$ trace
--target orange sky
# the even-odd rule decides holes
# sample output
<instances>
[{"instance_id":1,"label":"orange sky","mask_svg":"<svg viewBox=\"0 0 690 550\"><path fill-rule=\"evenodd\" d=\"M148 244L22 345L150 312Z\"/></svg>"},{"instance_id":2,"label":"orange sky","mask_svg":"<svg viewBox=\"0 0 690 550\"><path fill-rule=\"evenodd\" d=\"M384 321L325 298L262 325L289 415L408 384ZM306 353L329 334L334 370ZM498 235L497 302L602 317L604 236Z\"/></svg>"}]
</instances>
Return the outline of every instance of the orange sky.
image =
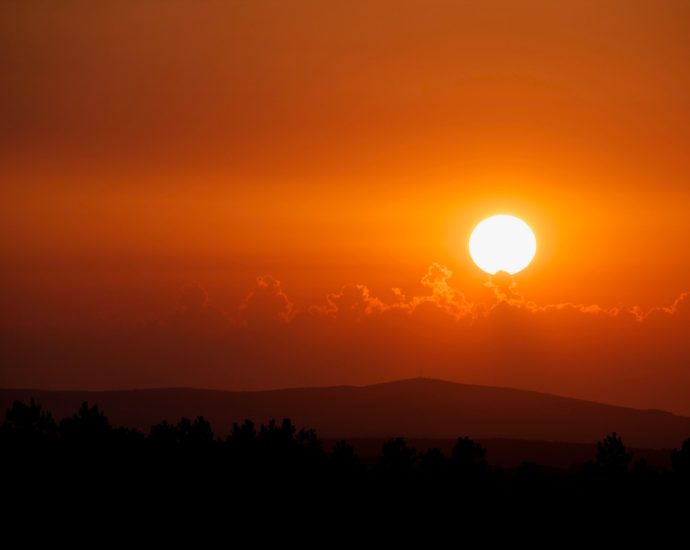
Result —
<instances>
[{"instance_id":1,"label":"orange sky","mask_svg":"<svg viewBox=\"0 0 690 550\"><path fill-rule=\"evenodd\" d=\"M0 7L0 246L3 352L0 386L127 387L174 385L250 388L308 384L359 383L424 374L456 380L529 388L630 405L659 407L690 414L690 353L687 302L641 321L640 312L671 306L690 286L690 187L690 5L684 1L451 2L447 1L104 2L4 3ZM493 309L498 299L466 252L470 230L484 217L503 212L522 216L534 229L540 246L533 265L515 278L519 295ZM300 319L338 318L326 296L358 284L368 288L366 317L301 330ZM249 328L245 302L260 275L281 286L258 286L272 297L260 315L283 324ZM421 281L436 262L453 272L441 289L462 292L466 304L449 315L436 284ZM556 304L598 305L600 313L547 309ZM503 306L518 316L494 333ZM190 306L181 288L203 288ZM617 312L637 307L635 324ZM192 310L198 312L192 328L180 329ZM360 346L347 353L348 334ZM403 333L412 349L397 347ZM535 340L513 339L529 330ZM430 306L443 315L423 317Z\"/></svg>"}]
</instances>

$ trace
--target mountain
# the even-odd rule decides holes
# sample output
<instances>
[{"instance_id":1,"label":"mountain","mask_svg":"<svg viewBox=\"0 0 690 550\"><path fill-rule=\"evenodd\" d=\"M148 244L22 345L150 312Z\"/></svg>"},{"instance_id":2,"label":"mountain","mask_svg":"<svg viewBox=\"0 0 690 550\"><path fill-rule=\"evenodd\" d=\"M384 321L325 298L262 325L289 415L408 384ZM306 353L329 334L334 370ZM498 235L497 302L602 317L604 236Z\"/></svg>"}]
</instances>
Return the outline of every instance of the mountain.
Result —
<instances>
[{"instance_id":1,"label":"mountain","mask_svg":"<svg viewBox=\"0 0 690 550\"><path fill-rule=\"evenodd\" d=\"M416 378L362 386L315 387L260 391L228 391L193 389L154 389L103 391L59 391L12 389L0 389L0 408L5 411L16 398L27 402L31 396L58 419L74 413L82 402L97 403L105 412L113 424L134 427L147 431L150 426L164 419L175 423L182 415L191 418L201 415L210 421L217 435L227 435L233 423L249 418L258 423L288 417L299 427L315 428L321 438L386 438L400 435L408 438L449 439L466 435L476 439L511 439L549 441L568 443L594 443L613 431L617 432L628 446L656 449L678 447L682 441L690 436L690 419L662 411L627 408L525 390L464 384L424 378Z\"/></svg>"}]
</instances>

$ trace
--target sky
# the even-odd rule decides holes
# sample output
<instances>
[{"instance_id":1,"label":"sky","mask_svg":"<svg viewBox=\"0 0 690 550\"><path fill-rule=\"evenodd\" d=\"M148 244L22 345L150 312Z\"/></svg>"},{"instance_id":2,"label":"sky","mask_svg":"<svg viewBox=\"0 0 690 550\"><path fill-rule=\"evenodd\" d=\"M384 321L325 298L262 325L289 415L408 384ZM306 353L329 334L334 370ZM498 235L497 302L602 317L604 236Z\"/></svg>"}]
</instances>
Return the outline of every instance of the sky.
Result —
<instances>
[{"instance_id":1,"label":"sky","mask_svg":"<svg viewBox=\"0 0 690 550\"><path fill-rule=\"evenodd\" d=\"M255 389L311 385L362 384L422 375L463 382L515 387L690 415L690 216L690 72L690 4L684 1L409 1L66 1L0 4L0 386L95 389L172 386ZM474 225L499 212L519 216L533 228L539 244L534 262L511 280L491 279L473 264L466 245Z\"/></svg>"}]
</instances>

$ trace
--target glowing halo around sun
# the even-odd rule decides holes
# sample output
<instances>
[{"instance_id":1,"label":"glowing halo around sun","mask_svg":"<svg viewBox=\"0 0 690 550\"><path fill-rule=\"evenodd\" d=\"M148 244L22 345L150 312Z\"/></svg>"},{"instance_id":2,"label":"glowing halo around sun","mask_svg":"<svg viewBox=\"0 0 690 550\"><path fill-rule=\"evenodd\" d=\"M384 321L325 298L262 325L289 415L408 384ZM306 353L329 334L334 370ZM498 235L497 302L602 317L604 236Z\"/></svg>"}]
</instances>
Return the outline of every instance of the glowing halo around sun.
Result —
<instances>
[{"instance_id":1,"label":"glowing halo around sun","mask_svg":"<svg viewBox=\"0 0 690 550\"><path fill-rule=\"evenodd\" d=\"M537 247L536 238L531 228L522 220L512 215L495 215L484 220L477 225L471 235L469 242L470 255L477 266L487 273L493 275L500 271L506 272L512 275L521 271L527 267L535 256Z\"/></svg>"}]
</instances>

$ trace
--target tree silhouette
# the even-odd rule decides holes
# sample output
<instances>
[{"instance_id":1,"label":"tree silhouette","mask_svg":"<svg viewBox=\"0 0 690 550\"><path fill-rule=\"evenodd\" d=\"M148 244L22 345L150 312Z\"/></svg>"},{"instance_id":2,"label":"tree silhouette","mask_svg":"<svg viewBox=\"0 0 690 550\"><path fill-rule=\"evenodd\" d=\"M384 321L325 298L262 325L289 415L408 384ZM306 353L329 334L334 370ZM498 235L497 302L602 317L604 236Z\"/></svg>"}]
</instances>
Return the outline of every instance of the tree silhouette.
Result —
<instances>
[{"instance_id":1,"label":"tree silhouette","mask_svg":"<svg viewBox=\"0 0 690 550\"><path fill-rule=\"evenodd\" d=\"M77 413L61 421L59 427L60 436L66 441L74 443L93 445L105 443L111 434L113 429L104 413L99 408L96 403L90 408L87 402L83 402Z\"/></svg>"},{"instance_id":2,"label":"tree silhouette","mask_svg":"<svg viewBox=\"0 0 690 550\"><path fill-rule=\"evenodd\" d=\"M680 449L673 449L671 456L671 460L673 471L678 474L687 479L690 479L690 438L683 441Z\"/></svg>"},{"instance_id":3,"label":"tree silhouette","mask_svg":"<svg viewBox=\"0 0 690 550\"><path fill-rule=\"evenodd\" d=\"M334 460L343 462L347 462L351 460L355 457L354 448L347 440L340 440L335 443L331 452L331 456Z\"/></svg>"},{"instance_id":4,"label":"tree silhouette","mask_svg":"<svg viewBox=\"0 0 690 550\"><path fill-rule=\"evenodd\" d=\"M452 450L451 457L454 466L462 471L477 472L484 470L487 464L486 459L486 450L478 443L466 436L457 438Z\"/></svg>"},{"instance_id":5,"label":"tree silhouette","mask_svg":"<svg viewBox=\"0 0 690 550\"><path fill-rule=\"evenodd\" d=\"M347 440L339 440L334 445L329 457L330 463L334 471L348 479L354 475L361 472L362 466L355 454L354 448Z\"/></svg>"},{"instance_id":6,"label":"tree silhouette","mask_svg":"<svg viewBox=\"0 0 690 550\"><path fill-rule=\"evenodd\" d=\"M249 446L254 444L257 438L257 434L254 423L251 420L247 419L241 424L234 422L230 433L226 439L226 444L234 446L238 448Z\"/></svg>"},{"instance_id":7,"label":"tree silhouette","mask_svg":"<svg viewBox=\"0 0 690 550\"><path fill-rule=\"evenodd\" d=\"M3 438L9 438L15 444L34 444L46 440L53 440L57 435L57 426L50 413L42 410L41 406L36 403L32 396L28 405L15 399L10 409L6 411L5 421L2 427Z\"/></svg>"},{"instance_id":8,"label":"tree silhouette","mask_svg":"<svg viewBox=\"0 0 690 550\"><path fill-rule=\"evenodd\" d=\"M276 462L280 462L284 463L293 458L296 450L296 446L295 437L296 427L289 418L284 418L279 425L275 419L271 418L267 424L262 424L259 429L257 437L257 442L261 453L266 457L274 457Z\"/></svg>"},{"instance_id":9,"label":"tree silhouette","mask_svg":"<svg viewBox=\"0 0 690 550\"><path fill-rule=\"evenodd\" d=\"M23 494L61 495L71 491L92 502L119 501L124 497L157 504L214 502L219 494L232 495L231 500L244 506L270 502L282 510L293 502L295 495L308 495L313 503L357 502L359 507L405 511L424 502L426 512L437 515L451 509L455 515L507 498L506 503L529 506L544 502L574 502L586 506L623 506L631 502L659 502L685 498L690 476L690 438L670 454L674 476L643 460L632 461L632 455L615 431L597 443L596 457L580 469L557 469L525 461L517 468L488 467L485 448L467 436L457 438L448 457L437 447L419 453L401 436L384 441L379 457L358 458L350 442L338 440L330 453L325 453L315 429L295 426L290 418L272 419L257 428L252 420L234 424L224 441L215 437L209 422L204 417L182 418L175 425L164 421L151 427L147 437L138 431L112 426L100 407L83 402L76 413L58 423L32 399L29 403L13 402L0 429L0 485Z\"/></svg>"},{"instance_id":10,"label":"tree silhouette","mask_svg":"<svg viewBox=\"0 0 690 550\"><path fill-rule=\"evenodd\" d=\"M631 452L628 452L621 439L614 431L601 441L597 441L596 464L608 472L626 472L633 455Z\"/></svg>"},{"instance_id":11,"label":"tree silhouette","mask_svg":"<svg viewBox=\"0 0 690 550\"><path fill-rule=\"evenodd\" d=\"M199 416L192 421L184 416L177 425L180 443L185 446L192 448L194 447L209 446L214 442L214 435L210 424L203 416Z\"/></svg>"},{"instance_id":12,"label":"tree silhouette","mask_svg":"<svg viewBox=\"0 0 690 550\"><path fill-rule=\"evenodd\" d=\"M155 425L150 428L148 440L155 447L167 448L170 449L179 443L179 431L177 426L170 424L165 420L160 423Z\"/></svg>"},{"instance_id":13,"label":"tree silhouette","mask_svg":"<svg viewBox=\"0 0 690 550\"><path fill-rule=\"evenodd\" d=\"M416 449L407 445L406 440L402 437L398 437L387 440L383 445L381 456L377 464L377 468L384 476L400 478L408 477L412 472L417 459Z\"/></svg>"},{"instance_id":14,"label":"tree silhouette","mask_svg":"<svg viewBox=\"0 0 690 550\"><path fill-rule=\"evenodd\" d=\"M420 480L424 483L438 484L447 480L451 469L452 462L439 448L430 448L420 454L418 464L418 473Z\"/></svg>"},{"instance_id":15,"label":"tree silhouette","mask_svg":"<svg viewBox=\"0 0 690 550\"><path fill-rule=\"evenodd\" d=\"M252 463L258 450L258 435L254 424L250 419L246 419L241 425L233 421L231 432L226 438L224 444L225 448L228 452L231 460L236 463L241 463L245 467Z\"/></svg>"},{"instance_id":16,"label":"tree silhouette","mask_svg":"<svg viewBox=\"0 0 690 550\"><path fill-rule=\"evenodd\" d=\"M321 443L314 430L297 429L290 418L284 418L280 424L274 419L270 419L268 424L261 424L256 437L255 464L251 466L253 470L259 468L264 476L272 477L277 482L294 481L299 476L310 475L320 468L316 467L324 457ZM237 436L240 437L242 428L238 428ZM250 430L248 425L245 429Z\"/></svg>"},{"instance_id":17,"label":"tree silhouette","mask_svg":"<svg viewBox=\"0 0 690 550\"><path fill-rule=\"evenodd\" d=\"M149 433L149 440L152 444L164 447L181 446L187 448L198 448L211 445L214 441L214 435L210 423L203 418L202 415L193 420L193 421L185 417L181 418L177 425L172 425L165 421L153 426Z\"/></svg>"},{"instance_id":18,"label":"tree silhouette","mask_svg":"<svg viewBox=\"0 0 690 550\"><path fill-rule=\"evenodd\" d=\"M323 452L322 443L314 428L300 428L295 437L300 454L303 459L312 461L317 460L320 458Z\"/></svg>"}]
</instances>

